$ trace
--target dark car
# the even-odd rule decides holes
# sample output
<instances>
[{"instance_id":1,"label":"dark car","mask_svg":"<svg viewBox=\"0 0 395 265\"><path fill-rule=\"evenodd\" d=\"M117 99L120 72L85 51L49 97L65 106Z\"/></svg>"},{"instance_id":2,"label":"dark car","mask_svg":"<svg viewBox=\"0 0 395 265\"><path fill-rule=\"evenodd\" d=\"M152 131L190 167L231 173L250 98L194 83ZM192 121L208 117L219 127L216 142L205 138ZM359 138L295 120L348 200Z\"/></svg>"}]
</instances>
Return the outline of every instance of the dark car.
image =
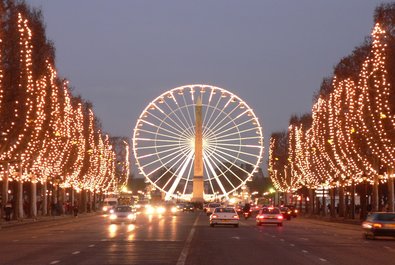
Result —
<instances>
[{"instance_id":1,"label":"dark car","mask_svg":"<svg viewBox=\"0 0 395 265\"><path fill-rule=\"evenodd\" d=\"M297 218L298 213L298 209L293 205L284 205L284 207L288 207L291 211L291 216L295 218L296 216Z\"/></svg>"},{"instance_id":2,"label":"dark car","mask_svg":"<svg viewBox=\"0 0 395 265\"><path fill-rule=\"evenodd\" d=\"M194 212L195 208L193 204L189 203L188 203L184 205L183 210L185 212Z\"/></svg>"},{"instance_id":3,"label":"dark car","mask_svg":"<svg viewBox=\"0 0 395 265\"><path fill-rule=\"evenodd\" d=\"M375 212L368 215L366 219L362 224L364 238L368 239L370 238L374 240L376 236L388 236L395 237L395 212Z\"/></svg>"},{"instance_id":4,"label":"dark car","mask_svg":"<svg viewBox=\"0 0 395 265\"><path fill-rule=\"evenodd\" d=\"M291 220L292 212L290 208L286 207L280 207L281 214L282 214L284 219L289 220Z\"/></svg>"}]
</instances>

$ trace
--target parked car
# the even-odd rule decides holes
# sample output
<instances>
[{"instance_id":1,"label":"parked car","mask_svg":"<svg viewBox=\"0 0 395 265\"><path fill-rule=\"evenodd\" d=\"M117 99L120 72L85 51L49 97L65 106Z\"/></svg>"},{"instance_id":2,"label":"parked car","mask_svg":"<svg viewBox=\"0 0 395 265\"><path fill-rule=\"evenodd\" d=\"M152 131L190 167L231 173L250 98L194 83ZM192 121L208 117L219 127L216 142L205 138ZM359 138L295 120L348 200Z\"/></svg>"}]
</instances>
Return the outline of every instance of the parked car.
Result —
<instances>
[{"instance_id":1,"label":"parked car","mask_svg":"<svg viewBox=\"0 0 395 265\"><path fill-rule=\"evenodd\" d=\"M395 237L395 212L375 212L368 215L366 219L362 224L363 232L363 236L367 239L372 238L370 239L375 239L376 236L388 236Z\"/></svg>"},{"instance_id":2,"label":"parked car","mask_svg":"<svg viewBox=\"0 0 395 265\"><path fill-rule=\"evenodd\" d=\"M136 211L130 206L123 205L121 206L116 206L114 209L113 214L112 212L109 216L110 223L123 223L121 222L128 223L135 223L136 221Z\"/></svg>"},{"instance_id":3,"label":"parked car","mask_svg":"<svg viewBox=\"0 0 395 265\"><path fill-rule=\"evenodd\" d=\"M216 225L232 225L236 227L240 226L239 225L239 217L237 213L236 212L235 208L231 207L217 207L210 216L210 226L213 227Z\"/></svg>"},{"instance_id":4,"label":"parked car","mask_svg":"<svg viewBox=\"0 0 395 265\"><path fill-rule=\"evenodd\" d=\"M283 224L283 220L284 218L279 208L277 207L263 207L259 212L257 216L256 217L256 224L259 226L263 224L277 224L277 226L282 226Z\"/></svg>"},{"instance_id":5,"label":"parked car","mask_svg":"<svg viewBox=\"0 0 395 265\"><path fill-rule=\"evenodd\" d=\"M208 215L210 215L214 212L215 208L219 207L222 205L218 203L210 203L207 208L206 213Z\"/></svg>"}]
</instances>

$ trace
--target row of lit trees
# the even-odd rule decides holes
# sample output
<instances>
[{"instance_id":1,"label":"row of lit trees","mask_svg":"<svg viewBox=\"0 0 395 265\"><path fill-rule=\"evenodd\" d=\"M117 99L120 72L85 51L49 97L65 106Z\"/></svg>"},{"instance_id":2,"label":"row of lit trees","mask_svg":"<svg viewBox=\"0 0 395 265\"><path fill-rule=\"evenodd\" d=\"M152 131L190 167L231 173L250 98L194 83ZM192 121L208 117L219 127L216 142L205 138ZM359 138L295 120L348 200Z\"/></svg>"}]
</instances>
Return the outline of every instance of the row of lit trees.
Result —
<instances>
[{"instance_id":1,"label":"row of lit trees","mask_svg":"<svg viewBox=\"0 0 395 265\"><path fill-rule=\"evenodd\" d=\"M122 180L116 178L116 167L117 159L108 135L102 133L99 123L92 110L91 104L78 97L72 96L70 88L67 81L58 78L54 65L55 57L53 44L46 39L44 25L40 11L30 9L23 1L1 0L0 5L0 141L0 180L24 182L52 182L56 180L60 186L64 188L71 187L76 190L107 191L113 190L120 182L125 184L129 173L128 153L124 157L122 162L125 166L121 169ZM123 149L128 150L129 145L125 141Z\"/></svg>"},{"instance_id":2,"label":"row of lit trees","mask_svg":"<svg viewBox=\"0 0 395 265\"><path fill-rule=\"evenodd\" d=\"M376 11L376 24L369 40L355 50L352 55L343 59L335 69L334 77L325 79L322 85L312 109L312 115L307 114L300 117L291 117L288 132L272 134L269 153L269 173L275 187L279 190L285 192L291 192L303 187L314 189L320 186L340 189L339 194L343 193L342 189L362 182L371 184L375 187L374 202L373 208L377 207L377 187L379 180L383 183L388 182L390 195L389 202L393 209L393 182L395 163L395 66L393 57L395 50L395 39L392 32L384 29L392 30L395 24L395 4L389 4L380 6Z\"/></svg>"}]
</instances>

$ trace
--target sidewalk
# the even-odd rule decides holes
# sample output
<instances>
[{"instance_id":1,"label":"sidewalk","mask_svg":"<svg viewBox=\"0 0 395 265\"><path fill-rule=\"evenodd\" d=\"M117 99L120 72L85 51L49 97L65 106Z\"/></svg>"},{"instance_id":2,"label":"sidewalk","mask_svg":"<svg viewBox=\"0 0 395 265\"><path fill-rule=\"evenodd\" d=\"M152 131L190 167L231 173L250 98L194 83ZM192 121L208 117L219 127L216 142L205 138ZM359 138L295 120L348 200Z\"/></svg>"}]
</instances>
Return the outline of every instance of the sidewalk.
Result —
<instances>
[{"instance_id":1,"label":"sidewalk","mask_svg":"<svg viewBox=\"0 0 395 265\"><path fill-rule=\"evenodd\" d=\"M363 221L358 219L352 219L341 217L332 217L328 215L329 216L311 215L302 215L298 216L298 217L306 219L321 221L325 222L340 223L351 224L360 226L361 225Z\"/></svg>"},{"instance_id":2,"label":"sidewalk","mask_svg":"<svg viewBox=\"0 0 395 265\"><path fill-rule=\"evenodd\" d=\"M0 222L0 230L12 227L29 224L40 222L47 222L63 220L72 220L76 218L72 215L62 215L58 216L39 216L36 218L25 218L20 220L16 220L6 221L3 218ZM101 214L101 212L93 212L89 213L86 213L78 214L78 218L82 218L91 216Z\"/></svg>"}]
</instances>

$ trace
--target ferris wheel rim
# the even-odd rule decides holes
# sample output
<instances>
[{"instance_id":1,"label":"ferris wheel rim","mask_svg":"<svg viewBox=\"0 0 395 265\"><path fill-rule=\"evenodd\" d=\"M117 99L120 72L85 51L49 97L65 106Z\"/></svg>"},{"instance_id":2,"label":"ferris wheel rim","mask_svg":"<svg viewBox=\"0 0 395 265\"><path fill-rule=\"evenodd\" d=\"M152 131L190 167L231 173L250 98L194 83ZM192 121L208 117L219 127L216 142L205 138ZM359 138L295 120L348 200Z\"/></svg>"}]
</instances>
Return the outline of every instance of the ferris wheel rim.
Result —
<instances>
[{"instance_id":1,"label":"ferris wheel rim","mask_svg":"<svg viewBox=\"0 0 395 265\"><path fill-rule=\"evenodd\" d=\"M252 118L249 120L255 125L249 130L256 130L258 135L257 137L259 145L250 147L259 148L259 150L256 155L256 161L252 168L251 172L248 172L246 180L240 180L240 184L233 186L233 189L226 191L222 188L222 194L216 194L217 198L226 197L233 192L243 186L254 173L257 172L258 166L262 161L263 153L263 135L261 126L258 118L247 103L235 94L222 88L210 85L200 84L193 84L188 85L180 86L164 92L149 103L140 115L136 123L136 125L133 131L133 151L139 171L148 181L158 189L174 198L178 195L174 194L167 194L170 192L164 188L169 184L167 183L165 186L161 187L155 184L158 180L154 181L149 177L152 172L145 172L144 167L145 166L140 163L137 149L137 139L136 134L142 130L137 128L139 123L144 121L144 117L147 113L151 114L149 111L150 107L154 106L158 102L169 96L174 97L174 93L190 89L191 94L194 93L196 88L197 88L201 94L203 89L211 89L211 91L217 91L222 94L226 94L230 99L234 99L241 104L252 114ZM223 146L215 147L219 149L218 151L221 155L213 156L210 161L209 158L204 158L206 171L208 171L206 167L216 160L220 163L219 158L226 160L225 155L232 157L224 151L234 151ZM221 174L212 176L206 180L212 186L211 181L217 180L220 176L226 176L222 172ZM213 106L208 103L204 105L208 108L213 108ZM254 156L253 154L244 152L244 155L249 155ZM168 182L176 176L175 172ZM196 106L196 102L193 100L192 106ZM234 172L225 166L229 172L234 173ZM162 128L158 125L157 132ZM239 150L244 146L240 143ZM204 127L206 134L208 126ZM234 156L235 162L239 157ZM191 181L188 174L187 181ZM157 154L161 152L156 149ZM236 119L229 119L233 122ZM190 164L190 160L185 162ZM188 156L191 156L190 151ZM179 109L175 109L174 112L178 110ZM226 119L226 113L224 113L225 117ZM166 172L170 171L168 168ZM183 106L186 108L189 106ZM238 132L238 133L240 137L240 132Z\"/></svg>"}]
</instances>

